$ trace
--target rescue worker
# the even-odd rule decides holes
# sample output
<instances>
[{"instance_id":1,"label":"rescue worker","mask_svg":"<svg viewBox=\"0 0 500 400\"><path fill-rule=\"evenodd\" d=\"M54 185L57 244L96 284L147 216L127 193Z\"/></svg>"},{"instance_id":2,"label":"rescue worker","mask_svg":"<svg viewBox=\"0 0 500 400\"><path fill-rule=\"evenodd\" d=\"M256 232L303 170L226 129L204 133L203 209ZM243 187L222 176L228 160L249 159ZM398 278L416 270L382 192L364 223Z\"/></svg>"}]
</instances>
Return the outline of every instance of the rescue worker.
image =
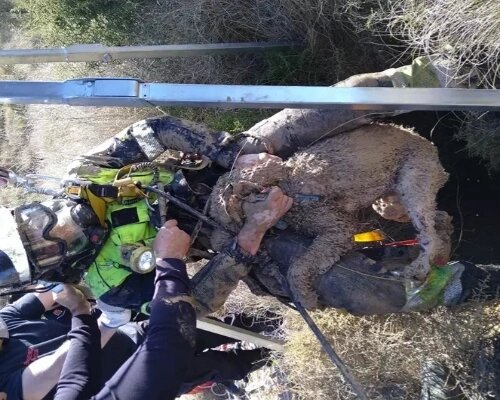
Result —
<instances>
[{"instance_id":1,"label":"rescue worker","mask_svg":"<svg viewBox=\"0 0 500 400\"><path fill-rule=\"evenodd\" d=\"M33 400L45 398L57 382L69 347L67 340L68 327L60 321L67 312L75 315L85 308L87 303L79 291L68 285L64 285L56 292L49 291L27 294L13 304L5 306L0 312L0 393L4 393L9 400ZM105 326L106 319L104 315L98 319L97 324L101 333L101 345L105 347L104 357L101 363L115 371L120 365L112 362L121 360L106 349L108 341L112 338L118 344L123 345L122 335L113 336L117 329ZM50 313L51 317L46 313L59 303L67 308L57 314ZM11 263L10 259L5 253L0 252L1 263ZM42 319L45 313L46 318Z\"/></svg>"},{"instance_id":2,"label":"rescue worker","mask_svg":"<svg viewBox=\"0 0 500 400\"><path fill-rule=\"evenodd\" d=\"M63 294L67 301L61 299L63 295L49 291L43 293L27 294L13 304L5 307L0 312L0 340L2 344L0 352L0 400L5 394L9 400L31 399L36 400L48 400L53 398L64 360L68 350L68 334L71 327L71 312L75 312L80 296L73 296L72 292L76 293L70 285L65 285L69 294ZM236 348L230 351L214 350L218 346L234 343L234 339L197 329L195 355L193 362L183 381L179 394L184 394L200 384L213 383L223 384L244 379L252 372L267 364L269 350L262 348L247 350ZM139 323L131 322L119 328L110 328L103 324L104 319L101 314L98 321L103 346L102 355L100 359L102 385L109 379L145 340L149 327L148 319ZM225 319L226 323L246 329L254 322L253 318L237 315ZM40 303L47 301L51 305L56 294L58 301L67 305L69 309L60 306L42 313L46 307L41 308ZM269 328L269 323L257 322L255 332ZM112 332L116 332L107 343L103 343Z\"/></svg>"},{"instance_id":3,"label":"rescue worker","mask_svg":"<svg viewBox=\"0 0 500 400\"><path fill-rule=\"evenodd\" d=\"M181 385L195 361L194 353L195 345L195 312L192 306L193 300L190 295L190 284L183 258L187 255L190 244L190 236L178 228L176 220L169 220L163 225L155 239L153 247L156 260L155 292L151 304L151 316L146 340L94 398L99 399L135 399L139 398L156 399L173 399L179 392ZM55 399L87 399L99 389L99 332L95 321L85 309L80 314L74 316L69 336L73 339L59 381ZM269 195L269 199L278 198L284 206L279 208L280 214L264 222L269 228L286 210L290 199L275 190ZM249 246L248 251L255 254L260 246L260 240L256 239ZM271 213L277 208L275 204L269 203L267 211ZM259 236L263 235L266 231L259 231Z\"/></svg>"},{"instance_id":4,"label":"rescue worker","mask_svg":"<svg viewBox=\"0 0 500 400\"><path fill-rule=\"evenodd\" d=\"M155 291L151 304L150 328L146 340L94 398L99 399L171 399L175 398L194 357L195 337L195 311L191 304L190 284L185 265L182 260L187 254L190 243L190 236L178 228L176 220L169 220L162 227L155 242L156 266ZM62 400L81 399L88 399L99 391L100 369L99 371L100 336L96 321L90 313L90 309L73 316L70 348L62 370L55 397Z\"/></svg>"},{"instance_id":5,"label":"rescue worker","mask_svg":"<svg viewBox=\"0 0 500 400\"><path fill-rule=\"evenodd\" d=\"M3 393L10 400L47 400L52 399L69 346L68 335L71 326L71 315L83 308L84 298L70 285L64 285L64 290L25 294L17 301L0 309L0 399ZM181 393L187 392L197 385L207 382L227 382L244 379L249 373L265 365L267 361L267 349L221 351L212 349L236 341L233 339L205 331L196 330L196 340L195 357L191 366L182 383ZM100 359L102 384L110 378L144 341L149 329L149 320L138 323L130 322L120 327L116 326L125 322L121 315L118 322L111 313L101 313L98 319L98 326L101 333L102 356ZM225 322L246 329L254 322L251 318L240 315L225 319ZM269 325L257 321L254 331L265 330ZM58 303L64 304L67 308L63 307Z\"/></svg>"},{"instance_id":6,"label":"rescue worker","mask_svg":"<svg viewBox=\"0 0 500 400\"><path fill-rule=\"evenodd\" d=\"M384 117L388 115L363 111L341 110L299 110L285 109L248 130L234 137L225 132L215 132L195 123L170 117L153 118L136 123L74 162L70 167L67 179L90 180L95 183L109 182L109 176L115 176L117 169L136 163L153 161L167 149L199 154L211 161L215 167L186 176L177 173L169 183L174 195L177 187L183 197L181 182L188 182L188 187L199 187L198 183L211 184L221 174L238 162L246 165L265 161L267 156L263 152L271 153L282 157L288 157L296 150L324 137L368 123L375 117ZM132 207L120 205L108 206L106 217L111 229L111 237L106 243L86 274L85 279L98 297L108 304L138 308L151 291L140 299L138 295L147 288L152 288L152 273L148 280L132 273L130 268L123 268L124 261L117 252L117 248L127 244L150 240L155 232L148 220L147 203L141 202ZM454 83L446 79L448 71L437 60L432 62L427 58L419 58L411 65L378 73L358 75L336 85L340 87L359 86L388 86L403 87L448 85ZM211 274L217 274L217 263L223 264L234 262L220 257L210 265ZM236 281L246 276L249 267L239 267L239 276L233 275ZM206 204L196 204L198 209L203 209ZM212 290L215 294L221 290ZM179 215L172 216L179 219Z\"/></svg>"},{"instance_id":7,"label":"rescue worker","mask_svg":"<svg viewBox=\"0 0 500 400\"><path fill-rule=\"evenodd\" d=\"M125 179L129 181L140 180L150 183L155 178L140 176L145 173L139 166L135 172L127 166L152 161L167 149L199 154L212 162L213 168L196 172L192 186L202 181L209 184L236 162L247 163L261 162L271 155L262 154L263 150L285 158L298 149L330 135L368 123L374 118L388 116L386 114L347 110L295 110L285 109L234 138L227 133L211 131L202 126L172 117L153 118L136 123L73 163L66 178L74 182L92 182L86 195L88 202L70 205L71 212L58 212L62 216L71 215L84 230L85 234L74 234L74 241L79 243L80 249L64 256L71 258L69 263L57 264L61 257L49 258L48 269L62 271L62 275L90 266L84 278L98 298L107 304L137 309L145 304L152 294L153 273L141 275L133 272L130 265L131 255L137 249L137 245L146 246L151 243L155 233L147 201L143 199L121 202L109 202L103 207L103 198L114 199L117 189L109 184ZM258 275L257 282L266 286L267 291L276 295L276 291L268 288L275 283L283 296L287 292L274 265L258 262L244 251L236 240L231 243L194 277L194 293L199 305L198 310L203 314L213 310L222 304L228 294L240 279L246 278L253 265L253 278ZM411 65L378 73L357 75L341 82L336 86L393 86L397 87L440 86L454 84L447 79L447 71L435 60L420 58ZM156 172L156 179L170 186L172 191L180 197L193 197L182 173ZM408 300L406 291L397 290L402 295L391 309L402 310L401 303ZM43 212L42 207L34 206L36 213ZM265 275L277 278L271 284ZM446 284L450 282L453 274L447 274ZM69 225L56 223L55 229ZM197 206L202 209L207 205L203 203ZM65 246L59 241L59 250ZM408 286L400 282L398 286Z\"/></svg>"}]
</instances>

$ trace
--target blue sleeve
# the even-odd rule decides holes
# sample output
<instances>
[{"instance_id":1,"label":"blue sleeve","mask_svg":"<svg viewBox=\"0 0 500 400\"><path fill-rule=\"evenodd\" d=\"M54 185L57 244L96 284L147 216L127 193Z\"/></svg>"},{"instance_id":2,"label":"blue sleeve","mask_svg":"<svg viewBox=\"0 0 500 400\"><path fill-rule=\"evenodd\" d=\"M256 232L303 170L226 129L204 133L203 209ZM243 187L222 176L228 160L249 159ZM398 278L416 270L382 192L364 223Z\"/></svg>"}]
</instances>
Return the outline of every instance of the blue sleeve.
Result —
<instances>
[{"instance_id":1,"label":"blue sleeve","mask_svg":"<svg viewBox=\"0 0 500 400\"><path fill-rule=\"evenodd\" d=\"M11 400L23 400L22 375L25 369L19 369L9 374L5 374L0 377L0 393L2 392L6 394L6 399Z\"/></svg>"},{"instance_id":2,"label":"blue sleeve","mask_svg":"<svg viewBox=\"0 0 500 400\"><path fill-rule=\"evenodd\" d=\"M19 322L26 322L26 320L39 320L45 311L43 305L33 293L25 295L12 304L6 306L0 310L0 315L7 325L9 329L15 328Z\"/></svg>"}]
</instances>

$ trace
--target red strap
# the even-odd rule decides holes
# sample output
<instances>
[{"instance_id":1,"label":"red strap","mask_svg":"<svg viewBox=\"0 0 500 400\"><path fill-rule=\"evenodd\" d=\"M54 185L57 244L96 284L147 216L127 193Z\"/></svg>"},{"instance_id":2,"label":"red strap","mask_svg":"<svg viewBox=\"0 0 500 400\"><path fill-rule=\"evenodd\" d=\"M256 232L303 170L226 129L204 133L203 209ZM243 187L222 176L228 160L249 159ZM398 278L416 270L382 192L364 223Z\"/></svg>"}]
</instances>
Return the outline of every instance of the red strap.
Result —
<instances>
[{"instance_id":1,"label":"red strap","mask_svg":"<svg viewBox=\"0 0 500 400\"><path fill-rule=\"evenodd\" d=\"M418 239L414 238L416 239L412 239L394 242L383 244L386 246L398 247L403 246L415 246L419 245Z\"/></svg>"},{"instance_id":2,"label":"red strap","mask_svg":"<svg viewBox=\"0 0 500 400\"><path fill-rule=\"evenodd\" d=\"M191 392L185 393L192 395L204 392L205 390L209 390L212 386L214 382L208 381L204 383L197 386L190 391Z\"/></svg>"}]
</instances>

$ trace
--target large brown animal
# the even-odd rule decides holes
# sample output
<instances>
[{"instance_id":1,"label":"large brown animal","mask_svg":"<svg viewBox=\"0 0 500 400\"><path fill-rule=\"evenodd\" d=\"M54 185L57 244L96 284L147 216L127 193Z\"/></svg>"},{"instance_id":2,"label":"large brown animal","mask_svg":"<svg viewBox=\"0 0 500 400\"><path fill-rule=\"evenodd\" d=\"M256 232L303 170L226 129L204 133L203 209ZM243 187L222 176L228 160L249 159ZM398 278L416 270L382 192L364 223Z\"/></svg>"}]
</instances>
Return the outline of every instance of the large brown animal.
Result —
<instances>
[{"instance_id":1,"label":"large brown animal","mask_svg":"<svg viewBox=\"0 0 500 400\"><path fill-rule=\"evenodd\" d=\"M276 185L294 199L294 204L283 220L294 230L314 238L313 242L304 255L294 261L288 273L290 286L303 304L309 308L316 307L317 298L312 288L312 282L319 274L323 274L343 255L353 249L352 235L366 228L359 218L359 212L373 204L376 211L382 215L392 207L385 208L391 198L400 200L405 210L393 206L391 219L402 220L409 218L417 231L421 247L421 253L405 271L408 276L425 277L431 263L447 261L450 250L449 237L437 234L435 224L437 214L436 203L436 194L446 181L448 176L440 164L436 149L432 143L407 129L392 125L372 124L326 139L299 152L286 161L271 160L254 168L235 169L220 178L213 191L210 215L226 228L234 231L242 224L245 209L258 199L260 190ZM222 244L223 232L214 232L213 245L216 249Z\"/></svg>"}]
</instances>

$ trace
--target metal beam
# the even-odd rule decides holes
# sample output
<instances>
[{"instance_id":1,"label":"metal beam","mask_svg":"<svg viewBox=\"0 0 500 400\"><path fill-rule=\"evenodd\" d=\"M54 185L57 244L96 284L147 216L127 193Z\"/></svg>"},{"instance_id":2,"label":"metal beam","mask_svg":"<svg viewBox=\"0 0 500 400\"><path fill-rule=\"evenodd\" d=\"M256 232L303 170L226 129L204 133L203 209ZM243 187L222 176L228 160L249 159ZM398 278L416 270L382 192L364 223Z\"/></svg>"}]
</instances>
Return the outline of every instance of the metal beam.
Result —
<instances>
[{"instance_id":1,"label":"metal beam","mask_svg":"<svg viewBox=\"0 0 500 400\"><path fill-rule=\"evenodd\" d=\"M160 58L180 56L181 57L207 55L217 55L235 53L252 53L273 50L280 50L292 48L295 43L275 42L247 42L245 43L220 43L198 44L166 45L138 46L104 46L100 44L81 44L58 48L32 49L18 49L0 50L0 64L22 64L68 62L109 62L113 60L119 60L137 58Z\"/></svg>"},{"instance_id":2,"label":"metal beam","mask_svg":"<svg viewBox=\"0 0 500 400\"><path fill-rule=\"evenodd\" d=\"M391 111L396 110L435 110L464 111L477 110L481 111L500 110L500 91L492 89L393 88L354 88L287 86L260 86L192 84L145 83L135 79L111 79L89 78L57 82L0 81L0 103L31 104L65 104L77 106L122 106L126 107L171 106L244 108L345 108L359 110Z\"/></svg>"},{"instance_id":3,"label":"metal beam","mask_svg":"<svg viewBox=\"0 0 500 400\"><path fill-rule=\"evenodd\" d=\"M198 318L196 324L197 328L232 338L245 341L277 351L283 352L284 348L284 342L280 340L274 339L237 327L232 326L219 321L206 318Z\"/></svg>"}]
</instances>

